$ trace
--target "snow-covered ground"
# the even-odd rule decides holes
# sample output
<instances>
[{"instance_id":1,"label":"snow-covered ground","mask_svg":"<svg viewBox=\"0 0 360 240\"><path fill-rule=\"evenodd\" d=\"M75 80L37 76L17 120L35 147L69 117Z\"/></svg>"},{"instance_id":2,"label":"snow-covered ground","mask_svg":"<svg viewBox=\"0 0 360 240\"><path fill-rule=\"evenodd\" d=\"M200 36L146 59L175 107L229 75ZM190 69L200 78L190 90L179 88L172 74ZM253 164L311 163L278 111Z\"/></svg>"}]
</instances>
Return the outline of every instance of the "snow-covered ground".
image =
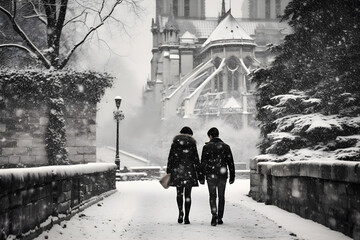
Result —
<instances>
[{"instance_id":1,"label":"snow-covered ground","mask_svg":"<svg viewBox=\"0 0 360 240\"><path fill-rule=\"evenodd\" d=\"M197 188L193 188L192 197L192 206L190 216L191 225L177 224L177 209L174 188L163 189L157 181L117 182L117 192L76 215L71 219L53 227L50 231L43 232L37 239L65 240L70 239L108 239L113 240L120 239L131 240L140 239L149 240L172 239L176 240L187 239L205 240L218 239L274 239L279 240L283 239L332 240L342 240L351 239L340 233L333 231L321 225L275 207L256 202L246 196L249 190L249 180L238 180L232 185L227 185L224 224L214 227L210 225L211 216L209 208L207 186L203 185Z\"/></svg>"}]
</instances>

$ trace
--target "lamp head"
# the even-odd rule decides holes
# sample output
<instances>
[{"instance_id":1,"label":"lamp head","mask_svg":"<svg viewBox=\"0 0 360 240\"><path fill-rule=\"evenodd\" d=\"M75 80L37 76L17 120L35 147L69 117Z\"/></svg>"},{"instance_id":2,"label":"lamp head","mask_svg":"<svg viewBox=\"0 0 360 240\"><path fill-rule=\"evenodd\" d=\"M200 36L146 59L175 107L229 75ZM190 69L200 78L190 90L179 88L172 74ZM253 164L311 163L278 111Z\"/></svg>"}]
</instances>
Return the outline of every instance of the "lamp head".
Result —
<instances>
[{"instance_id":1,"label":"lamp head","mask_svg":"<svg viewBox=\"0 0 360 240\"><path fill-rule=\"evenodd\" d=\"M119 109L119 108L121 104L122 98L120 96L116 96L115 99L115 101L117 109Z\"/></svg>"}]
</instances>

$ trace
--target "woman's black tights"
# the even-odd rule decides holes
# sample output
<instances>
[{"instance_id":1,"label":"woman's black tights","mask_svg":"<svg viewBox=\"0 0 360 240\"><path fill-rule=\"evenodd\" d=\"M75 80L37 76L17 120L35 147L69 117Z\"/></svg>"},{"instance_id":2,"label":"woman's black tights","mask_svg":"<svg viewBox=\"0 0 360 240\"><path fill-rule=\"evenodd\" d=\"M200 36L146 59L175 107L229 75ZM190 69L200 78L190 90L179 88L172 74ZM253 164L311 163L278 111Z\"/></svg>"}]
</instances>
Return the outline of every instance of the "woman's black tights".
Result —
<instances>
[{"instance_id":1,"label":"woman's black tights","mask_svg":"<svg viewBox=\"0 0 360 240\"><path fill-rule=\"evenodd\" d=\"M184 194L183 194L185 191L185 220L187 220L188 221L191 204L191 193L192 187L177 187L177 201L179 212L179 220L181 215L183 215L183 204Z\"/></svg>"}]
</instances>

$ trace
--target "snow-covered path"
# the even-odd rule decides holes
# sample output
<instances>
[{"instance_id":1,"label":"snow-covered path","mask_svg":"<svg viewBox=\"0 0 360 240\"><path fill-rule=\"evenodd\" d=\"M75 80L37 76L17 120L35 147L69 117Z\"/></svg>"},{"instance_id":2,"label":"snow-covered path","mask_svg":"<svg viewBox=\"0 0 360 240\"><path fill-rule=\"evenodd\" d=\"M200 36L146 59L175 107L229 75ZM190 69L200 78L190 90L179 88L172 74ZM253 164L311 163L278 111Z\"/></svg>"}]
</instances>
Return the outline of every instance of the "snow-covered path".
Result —
<instances>
[{"instance_id":1,"label":"snow-covered path","mask_svg":"<svg viewBox=\"0 0 360 240\"><path fill-rule=\"evenodd\" d=\"M190 216L191 225L177 224L177 210L174 187L165 191L157 181L117 182L117 192L73 217L70 221L64 221L59 225L55 225L51 230L40 235L37 239L65 240L70 239L109 239L113 240L120 239L131 240L140 239L149 240L172 239L176 240L187 239L205 240L218 239L274 239L278 240L285 239L325 239L329 240L336 239L350 239L340 233L332 231L320 225L287 212L273 206L267 206L261 203L257 203L245 196L249 189L249 180L238 180L232 185L227 185L224 224L214 227L210 225L211 216L208 201L208 194L206 184L192 190L192 206Z\"/></svg>"}]
</instances>

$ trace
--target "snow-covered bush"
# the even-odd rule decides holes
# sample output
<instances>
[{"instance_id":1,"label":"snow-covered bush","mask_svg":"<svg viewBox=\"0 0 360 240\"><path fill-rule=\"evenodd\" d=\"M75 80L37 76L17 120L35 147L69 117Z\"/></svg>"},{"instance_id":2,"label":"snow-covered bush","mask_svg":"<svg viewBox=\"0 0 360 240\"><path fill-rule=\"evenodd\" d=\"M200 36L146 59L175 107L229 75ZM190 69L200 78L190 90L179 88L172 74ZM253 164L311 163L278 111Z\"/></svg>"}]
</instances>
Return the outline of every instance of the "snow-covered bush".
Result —
<instances>
[{"instance_id":1,"label":"snow-covered bush","mask_svg":"<svg viewBox=\"0 0 360 240\"><path fill-rule=\"evenodd\" d=\"M271 49L278 55L270 66L258 69L252 73L252 81L257 84L257 118L260 122L262 140L259 146L261 153L269 155L260 158L280 161L300 159L311 159L311 156L317 156L322 155L330 158L342 160L360 160L359 142L360 126L360 43L357 39L360 39L360 7L354 7L355 2L351 0L335 0L330 2L325 0L292 0L286 8L283 18L293 29L293 33L285 37L284 43ZM314 151L320 153L314 155Z\"/></svg>"},{"instance_id":2,"label":"snow-covered bush","mask_svg":"<svg viewBox=\"0 0 360 240\"><path fill-rule=\"evenodd\" d=\"M109 75L105 73L87 72L77 72L68 70L60 71L45 71L37 69L20 70L8 69L0 69L0 85L1 91L0 104L0 108L6 108L8 102L15 102L19 109L37 106L44 102L47 103L48 109L49 122L46 130L45 143L49 164L54 165L68 164L68 156L65 148L66 144L66 134L64 112L67 102L81 101L81 102L94 104L99 102L107 87L111 87L113 78Z\"/></svg>"}]
</instances>

